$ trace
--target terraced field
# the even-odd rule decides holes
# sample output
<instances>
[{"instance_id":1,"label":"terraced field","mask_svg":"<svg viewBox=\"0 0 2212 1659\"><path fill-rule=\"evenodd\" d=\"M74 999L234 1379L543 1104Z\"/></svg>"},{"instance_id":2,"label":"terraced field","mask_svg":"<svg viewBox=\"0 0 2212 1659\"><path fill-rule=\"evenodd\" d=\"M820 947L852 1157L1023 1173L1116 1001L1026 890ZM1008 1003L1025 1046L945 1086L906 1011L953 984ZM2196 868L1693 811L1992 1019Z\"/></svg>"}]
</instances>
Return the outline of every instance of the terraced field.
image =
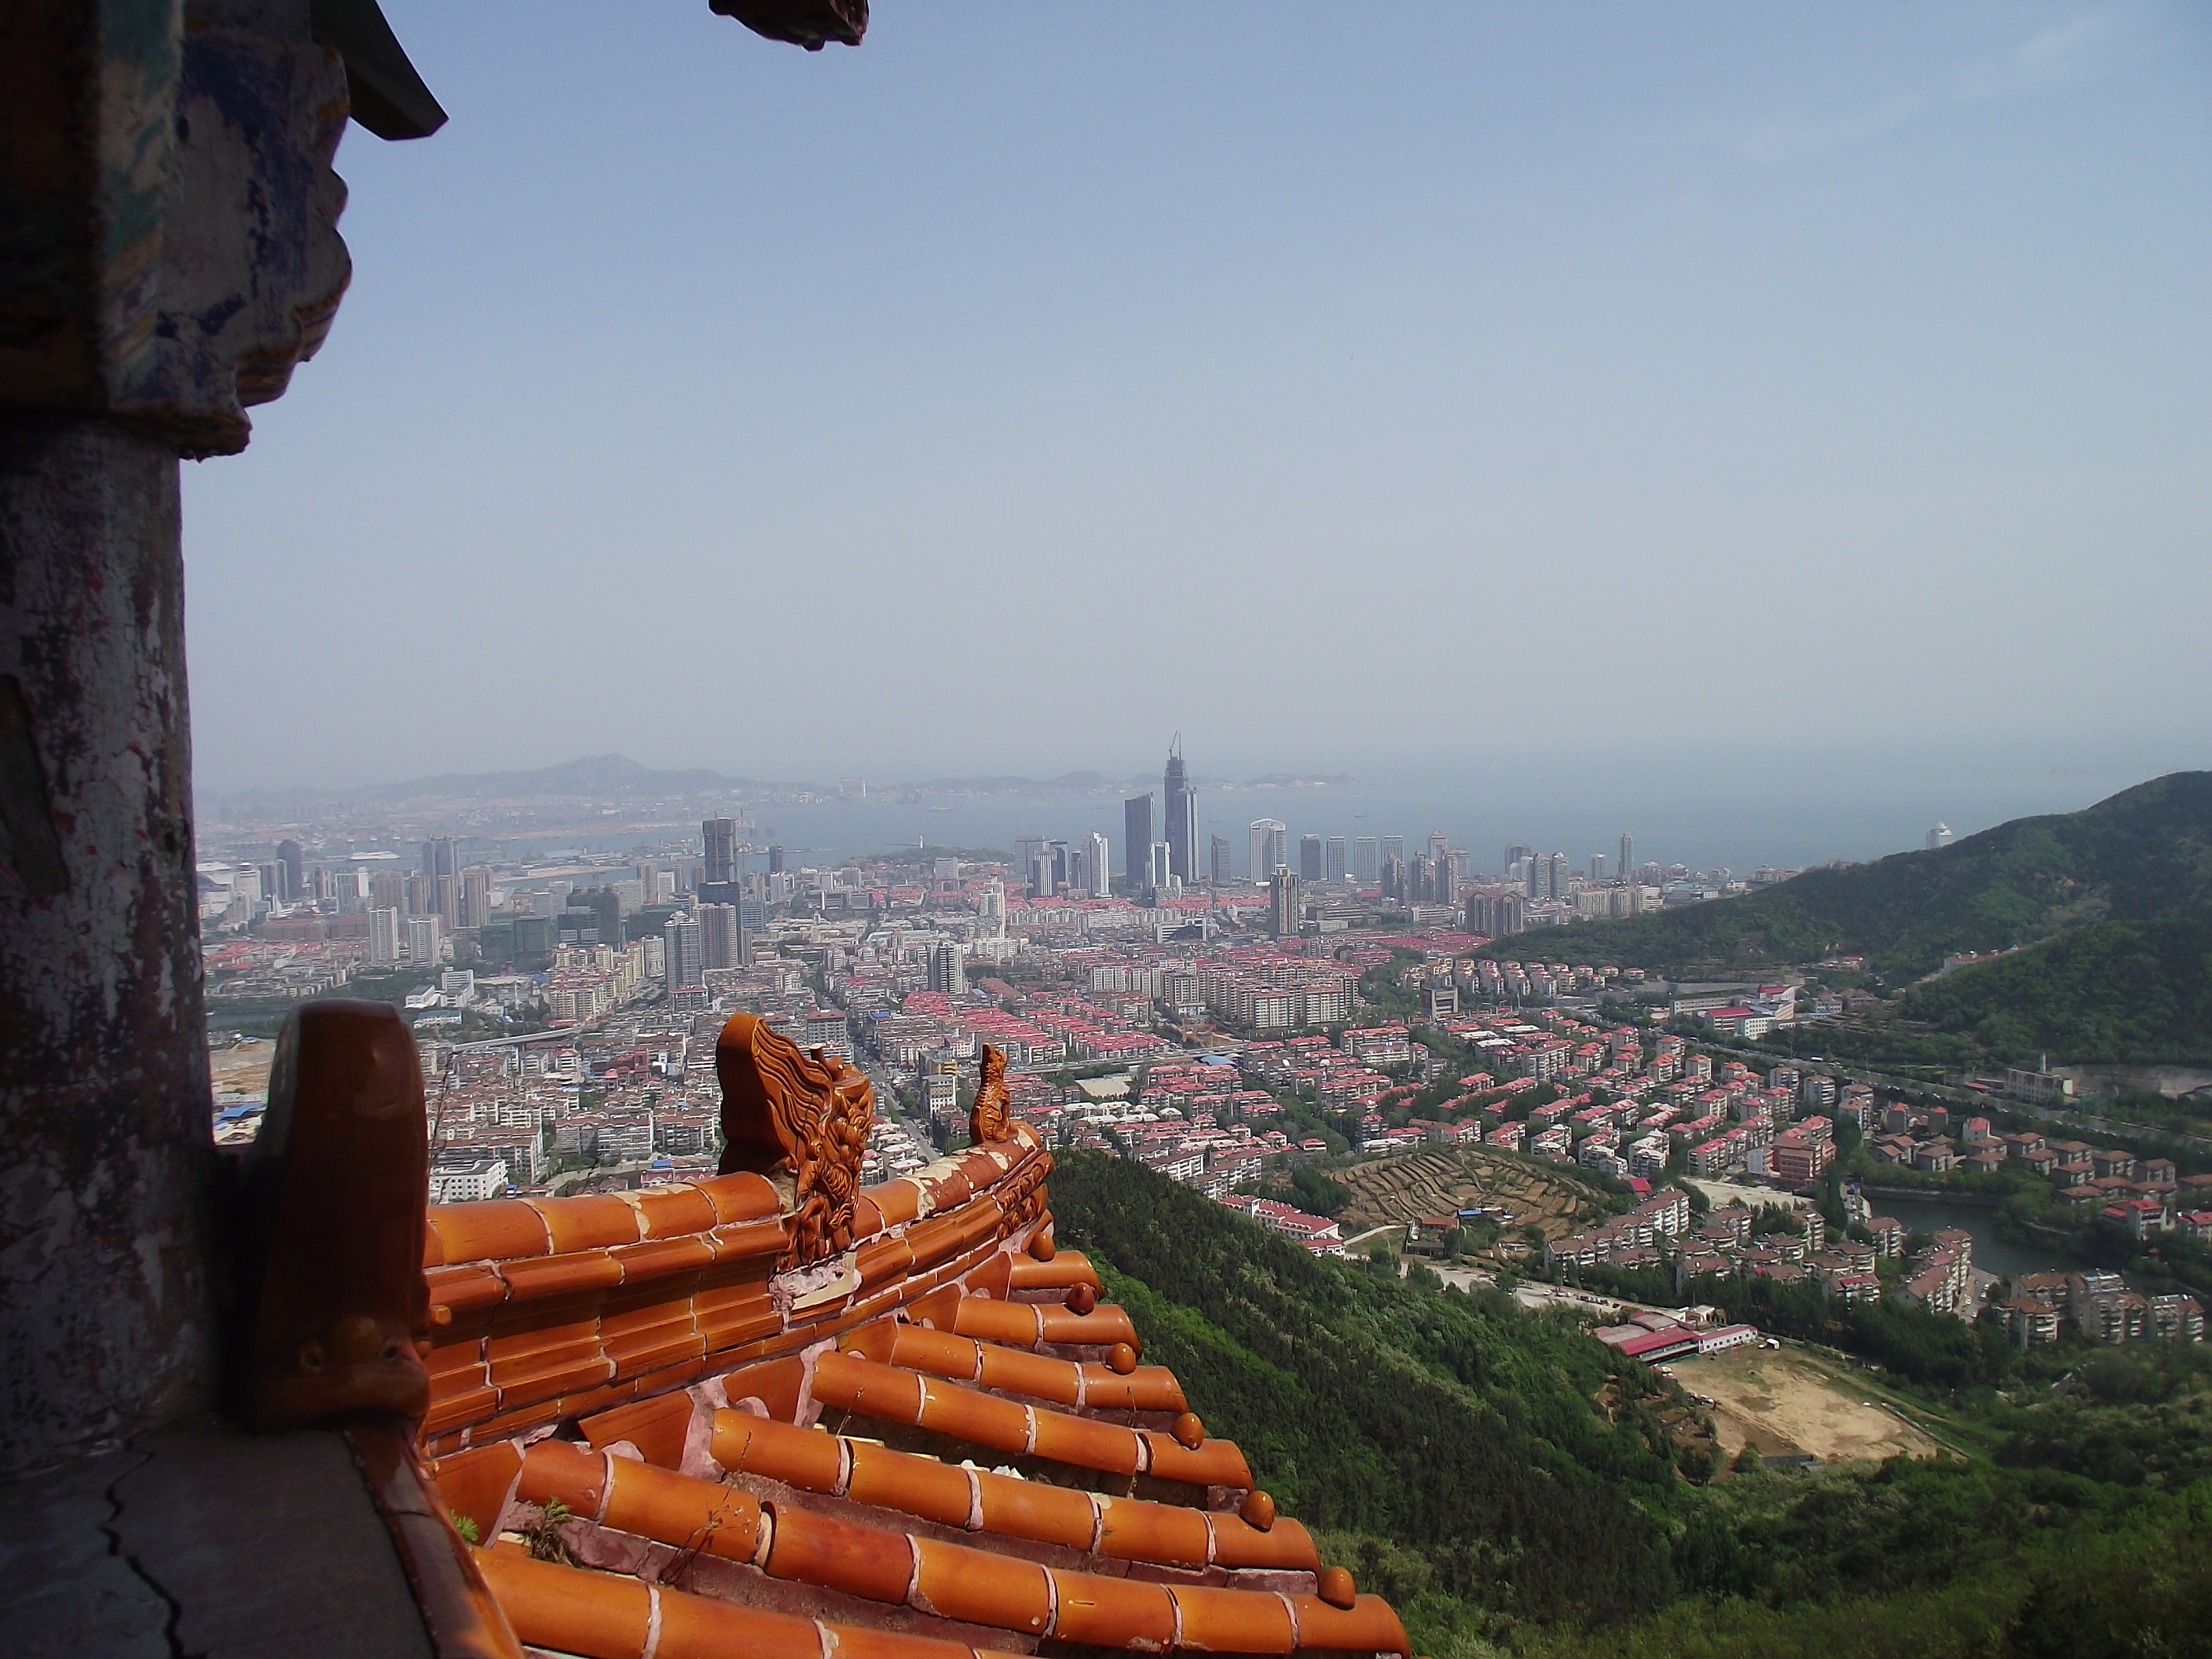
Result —
<instances>
[{"instance_id":1,"label":"terraced field","mask_svg":"<svg viewBox=\"0 0 2212 1659\"><path fill-rule=\"evenodd\" d=\"M1550 1168L1488 1151L1468 1148L1396 1154L1368 1160L1334 1172L1331 1177L1353 1191L1354 1200L1339 1219L1346 1237L1377 1225L1404 1223L1473 1207L1508 1212L1502 1223L1511 1232L1531 1224L1541 1226L1548 1238L1564 1236L1611 1212L1613 1206L1599 1193L1568 1170Z\"/></svg>"}]
</instances>

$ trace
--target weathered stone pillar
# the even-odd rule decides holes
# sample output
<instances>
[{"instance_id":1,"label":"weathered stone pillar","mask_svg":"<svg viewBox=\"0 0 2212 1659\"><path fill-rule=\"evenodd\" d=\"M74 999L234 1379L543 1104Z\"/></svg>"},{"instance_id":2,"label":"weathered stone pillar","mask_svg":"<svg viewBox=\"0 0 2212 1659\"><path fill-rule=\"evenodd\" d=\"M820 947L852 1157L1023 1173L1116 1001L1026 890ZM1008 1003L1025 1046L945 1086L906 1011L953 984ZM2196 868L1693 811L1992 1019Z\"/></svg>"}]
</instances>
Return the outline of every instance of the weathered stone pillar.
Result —
<instances>
[{"instance_id":1,"label":"weathered stone pillar","mask_svg":"<svg viewBox=\"0 0 2212 1659\"><path fill-rule=\"evenodd\" d=\"M335 226L344 190L330 167L347 118L347 74L337 49L319 40L306 0L46 0L0 9L0 207L16 232L0 250L0 1478L88 1451L213 1402L214 1361L209 1190L213 1157L197 923L184 656L177 457L235 453L247 440L246 406L273 398L325 332L349 273Z\"/></svg>"},{"instance_id":2,"label":"weathered stone pillar","mask_svg":"<svg viewBox=\"0 0 2212 1659\"><path fill-rule=\"evenodd\" d=\"M16 416L0 422L0 1471L15 1472L167 1419L207 1398L213 1371L203 1206L211 1141L190 807L177 465L170 445L102 420Z\"/></svg>"}]
</instances>

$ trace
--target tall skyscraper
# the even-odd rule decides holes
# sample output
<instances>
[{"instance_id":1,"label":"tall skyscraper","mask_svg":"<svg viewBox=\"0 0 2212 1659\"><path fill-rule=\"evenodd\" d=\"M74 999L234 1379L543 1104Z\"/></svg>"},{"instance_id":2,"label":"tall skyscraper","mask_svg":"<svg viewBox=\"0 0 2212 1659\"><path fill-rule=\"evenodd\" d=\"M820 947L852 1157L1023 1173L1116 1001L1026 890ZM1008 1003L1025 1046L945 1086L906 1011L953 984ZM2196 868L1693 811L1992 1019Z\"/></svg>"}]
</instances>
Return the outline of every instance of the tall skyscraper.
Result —
<instances>
[{"instance_id":1,"label":"tall skyscraper","mask_svg":"<svg viewBox=\"0 0 2212 1659\"><path fill-rule=\"evenodd\" d=\"M1357 884L1364 889L1374 885L1379 881L1381 864L1378 837L1361 836L1355 841L1353 877Z\"/></svg>"},{"instance_id":2,"label":"tall skyscraper","mask_svg":"<svg viewBox=\"0 0 2212 1659\"><path fill-rule=\"evenodd\" d=\"M1286 868L1279 868L1272 874L1269 885L1269 930L1271 936L1278 939L1297 936L1301 930L1300 884L1297 874Z\"/></svg>"},{"instance_id":3,"label":"tall skyscraper","mask_svg":"<svg viewBox=\"0 0 2212 1659\"><path fill-rule=\"evenodd\" d=\"M1624 879L1633 881L1637 874L1637 867L1634 860L1634 847L1632 836L1625 830L1620 839L1619 872Z\"/></svg>"},{"instance_id":4,"label":"tall skyscraper","mask_svg":"<svg viewBox=\"0 0 2212 1659\"><path fill-rule=\"evenodd\" d=\"M1395 857L1402 866L1405 861L1405 843L1403 836L1388 836L1382 838L1381 850L1382 857L1387 860Z\"/></svg>"},{"instance_id":5,"label":"tall skyscraper","mask_svg":"<svg viewBox=\"0 0 2212 1659\"><path fill-rule=\"evenodd\" d=\"M288 838L279 842L275 848L275 857L282 880L282 890L276 896L282 902L289 904L301 902L307 896L302 847L296 840Z\"/></svg>"},{"instance_id":6,"label":"tall skyscraper","mask_svg":"<svg viewBox=\"0 0 2212 1659\"><path fill-rule=\"evenodd\" d=\"M785 849L780 845L771 845L769 850L769 868L771 874L783 873L785 870Z\"/></svg>"},{"instance_id":7,"label":"tall skyscraper","mask_svg":"<svg viewBox=\"0 0 2212 1659\"><path fill-rule=\"evenodd\" d=\"M1601 883L1607 879L1607 856L1603 854L1595 854L1590 856L1588 872L1589 879L1594 883Z\"/></svg>"},{"instance_id":8,"label":"tall skyscraper","mask_svg":"<svg viewBox=\"0 0 2212 1659\"><path fill-rule=\"evenodd\" d=\"M1195 791L1189 787L1186 766L1180 750L1179 732L1171 746L1164 779L1165 813L1164 836L1169 846L1172 873L1188 884L1200 881L1197 805Z\"/></svg>"},{"instance_id":9,"label":"tall skyscraper","mask_svg":"<svg viewBox=\"0 0 2212 1659\"><path fill-rule=\"evenodd\" d=\"M1218 835L1211 836L1211 883L1217 887L1231 884L1234 881L1231 845L1226 838Z\"/></svg>"},{"instance_id":10,"label":"tall skyscraper","mask_svg":"<svg viewBox=\"0 0 2212 1659\"><path fill-rule=\"evenodd\" d=\"M1327 838L1324 851L1324 879L1340 884L1347 878L1347 843L1346 836L1333 836Z\"/></svg>"},{"instance_id":11,"label":"tall skyscraper","mask_svg":"<svg viewBox=\"0 0 2212 1659\"><path fill-rule=\"evenodd\" d=\"M1126 885L1133 893L1148 885L1148 866L1153 838L1152 820L1152 797L1148 793L1125 800L1124 878Z\"/></svg>"},{"instance_id":12,"label":"tall skyscraper","mask_svg":"<svg viewBox=\"0 0 2212 1659\"><path fill-rule=\"evenodd\" d=\"M1158 893L1168 889L1174 874L1172 862L1172 850L1169 842L1163 841L1152 843L1148 861L1146 884L1148 890Z\"/></svg>"},{"instance_id":13,"label":"tall skyscraper","mask_svg":"<svg viewBox=\"0 0 2212 1659\"><path fill-rule=\"evenodd\" d=\"M1088 891L1092 897L1105 897L1110 894L1110 845L1107 836L1094 830L1085 837L1084 849L1087 854Z\"/></svg>"},{"instance_id":14,"label":"tall skyscraper","mask_svg":"<svg viewBox=\"0 0 2212 1659\"><path fill-rule=\"evenodd\" d=\"M1516 866L1522 864L1533 855L1533 848L1522 844L1512 844L1505 848L1503 869L1509 877L1514 872Z\"/></svg>"},{"instance_id":15,"label":"tall skyscraper","mask_svg":"<svg viewBox=\"0 0 2212 1659\"><path fill-rule=\"evenodd\" d=\"M1006 915L1004 883L996 877L987 879L978 898L977 909L978 917L977 932L980 938L1003 939L1006 935Z\"/></svg>"},{"instance_id":16,"label":"tall skyscraper","mask_svg":"<svg viewBox=\"0 0 2212 1659\"><path fill-rule=\"evenodd\" d=\"M436 878L434 909L444 928L449 932L458 925L459 908L459 889L456 874L447 873Z\"/></svg>"},{"instance_id":17,"label":"tall skyscraper","mask_svg":"<svg viewBox=\"0 0 2212 1659\"><path fill-rule=\"evenodd\" d=\"M397 915L405 908L406 876L397 869L374 872L368 878L369 902L373 908L391 909Z\"/></svg>"},{"instance_id":18,"label":"tall skyscraper","mask_svg":"<svg viewBox=\"0 0 2212 1659\"><path fill-rule=\"evenodd\" d=\"M1547 885L1548 896L1556 902L1566 898L1571 876L1571 865L1567 854L1556 851L1550 855Z\"/></svg>"},{"instance_id":19,"label":"tall skyscraper","mask_svg":"<svg viewBox=\"0 0 2212 1659\"><path fill-rule=\"evenodd\" d=\"M1301 836L1299 855L1299 873L1302 880L1308 883L1319 883L1322 878L1322 845L1321 837L1315 835L1305 835Z\"/></svg>"},{"instance_id":20,"label":"tall skyscraper","mask_svg":"<svg viewBox=\"0 0 2212 1659\"><path fill-rule=\"evenodd\" d=\"M1395 854L1385 855L1382 861L1379 880L1381 897L1398 903L1405 902L1405 872L1401 858Z\"/></svg>"},{"instance_id":21,"label":"tall skyscraper","mask_svg":"<svg viewBox=\"0 0 2212 1659\"><path fill-rule=\"evenodd\" d=\"M709 884L726 884L736 880L738 836L736 822L732 818L716 817L702 820L703 880Z\"/></svg>"},{"instance_id":22,"label":"tall skyscraper","mask_svg":"<svg viewBox=\"0 0 2212 1659\"><path fill-rule=\"evenodd\" d=\"M1441 862L1449 849L1449 838L1441 830L1433 831L1428 840L1428 849L1431 860Z\"/></svg>"},{"instance_id":23,"label":"tall skyscraper","mask_svg":"<svg viewBox=\"0 0 2212 1659\"><path fill-rule=\"evenodd\" d=\"M1274 871L1288 863L1286 827L1279 821L1269 818L1253 821L1249 827L1250 848L1249 878L1255 884L1264 884L1270 880Z\"/></svg>"}]
</instances>

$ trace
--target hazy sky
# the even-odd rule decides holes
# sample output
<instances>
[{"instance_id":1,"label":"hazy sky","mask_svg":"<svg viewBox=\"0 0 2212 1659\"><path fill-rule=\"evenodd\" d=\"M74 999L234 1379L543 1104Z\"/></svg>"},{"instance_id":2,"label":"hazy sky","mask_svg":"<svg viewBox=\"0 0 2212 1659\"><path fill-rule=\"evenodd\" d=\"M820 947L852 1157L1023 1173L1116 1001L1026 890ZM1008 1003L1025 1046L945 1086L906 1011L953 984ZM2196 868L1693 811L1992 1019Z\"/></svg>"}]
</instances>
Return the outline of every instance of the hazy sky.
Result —
<instances>
[{"instance_id":1,"label":"hazy sky","mask_svg":"<svg viewBox=\"0 0 2212 1659\"><path fill-rule=\"evenodd\" d=\"M879 3L866 46L809 54L763 41L696 1L385 5L452 122L429 141L389 146L356 129L340 153L356 279L324 352L257 421L249 453L186 469L188 599L195 744L203 787L361 781L602 753L779 777L1155 767L1175 728L1205 773L1504 767L1533 750L1658 763L1732 748L1909 769L2001 753L2031 769L2094 759L2136 775L2212 761L2212 9L2198 5L1603 6Z\"/></svg>"}]
</instances>

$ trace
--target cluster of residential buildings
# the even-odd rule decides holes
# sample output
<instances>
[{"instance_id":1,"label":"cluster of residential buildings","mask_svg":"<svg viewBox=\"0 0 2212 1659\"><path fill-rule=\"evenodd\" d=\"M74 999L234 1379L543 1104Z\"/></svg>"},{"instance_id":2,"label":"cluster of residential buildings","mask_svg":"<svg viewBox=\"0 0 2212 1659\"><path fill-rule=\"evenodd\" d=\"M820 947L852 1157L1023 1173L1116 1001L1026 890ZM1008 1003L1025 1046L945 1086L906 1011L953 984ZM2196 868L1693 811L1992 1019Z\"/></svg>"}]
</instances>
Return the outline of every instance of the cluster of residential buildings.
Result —
<instances>
[{"instance_id":1,"label":"cluster of residential buildings","mask_svg":"<svg viewBox=\"0 0 2212 1659\"><path fill-rule=\"evenodd\" d=\"M2203 1342L2205 1332L2203 1309L2195 1297L2183 1293L2144 1294L2129 1286L2119 1274L2106 1271L2022 1275L2013 1280L2002 1309L2009 1336L2023 1350L2054 1341L2070 1330L2094 1340L2116 1344L2166 1340Z\"/></svg>"}]
</instances>

